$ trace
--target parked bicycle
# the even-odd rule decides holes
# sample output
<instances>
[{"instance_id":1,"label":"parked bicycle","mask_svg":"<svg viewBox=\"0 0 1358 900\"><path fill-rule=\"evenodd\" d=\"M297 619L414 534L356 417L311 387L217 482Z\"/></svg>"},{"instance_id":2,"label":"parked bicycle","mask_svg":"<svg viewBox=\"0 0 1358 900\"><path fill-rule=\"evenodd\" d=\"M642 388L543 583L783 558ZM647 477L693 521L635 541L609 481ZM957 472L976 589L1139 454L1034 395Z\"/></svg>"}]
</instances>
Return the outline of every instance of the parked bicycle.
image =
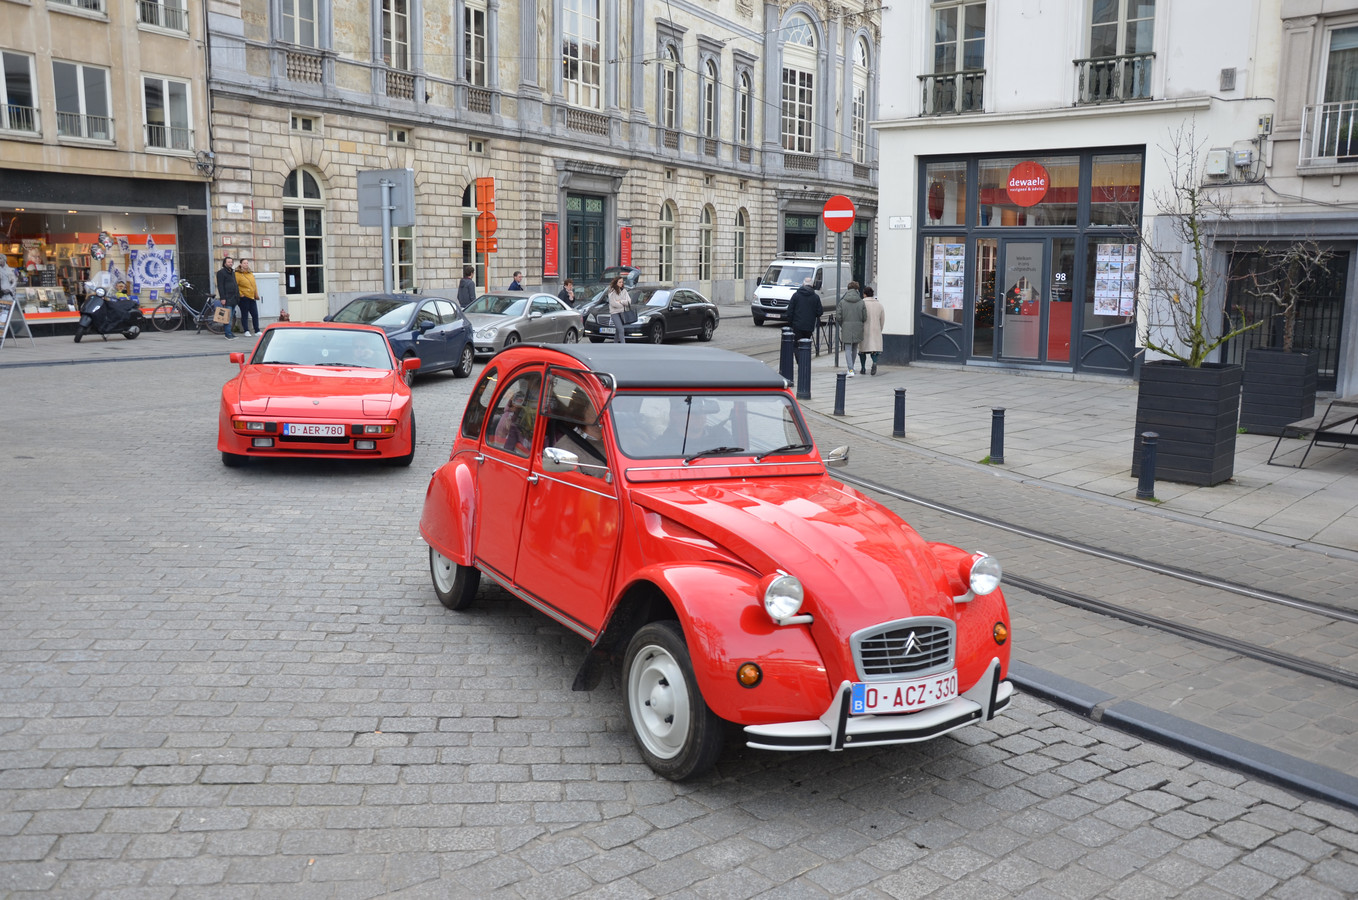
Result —
<instances>
[{"instance_id":1,"label":"parked bicycle","mask_svg":"<svg viewBox=\"0 0 1358 900\"><path fill-rule=\"evenodd\" d=\"M180 279L165 300L152 311L151 320L158 331L167 332L194 324L199 334L205 328L214 334L222 334L225 330L224 324L214 321L214 312L220 305L214 296L197 290L189 281ZM189 298L194 294L201 298L197 308Z\"/></svg>"}]
</instances>

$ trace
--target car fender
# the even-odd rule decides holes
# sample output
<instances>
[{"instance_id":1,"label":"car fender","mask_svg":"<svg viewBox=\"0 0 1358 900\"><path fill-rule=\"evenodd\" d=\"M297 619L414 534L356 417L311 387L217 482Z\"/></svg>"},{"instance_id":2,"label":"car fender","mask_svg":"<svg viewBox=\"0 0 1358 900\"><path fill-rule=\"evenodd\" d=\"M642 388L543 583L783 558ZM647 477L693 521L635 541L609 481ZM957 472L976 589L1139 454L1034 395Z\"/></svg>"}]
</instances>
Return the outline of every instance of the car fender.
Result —
<instances>
[{"instance_id":1,"label":"car fender","mask_svg":"<svg viewBox=\"0 0 1358 900\"><path fill-rule=\"evenodd\" d=\"M698 685L709 707L722 719L744 725L816 718L831 704L832 693L822 658L807 625L776 626L764 610L755 573L730 566L686 562L651 566L635 573L634 581L649 581L666 594L682 625ZM758 665L763 675L756 686L745 688L736 679L737 669L747 661Z\"/></svg>"},{"instance_id":2,"label":"car fender","mask_svg":"<svg viewBox=\"0 0 1358 900\"><path fill-rule=\"evenodd\" d=\"M468 566L473 565L473 543L476 497L475 474L471 468L475 464L472 454L465 453L456 455L434 472L427 489L419 526L420 533L424 540L439 553L458 564Z\"/></svg>"}]
</instances>

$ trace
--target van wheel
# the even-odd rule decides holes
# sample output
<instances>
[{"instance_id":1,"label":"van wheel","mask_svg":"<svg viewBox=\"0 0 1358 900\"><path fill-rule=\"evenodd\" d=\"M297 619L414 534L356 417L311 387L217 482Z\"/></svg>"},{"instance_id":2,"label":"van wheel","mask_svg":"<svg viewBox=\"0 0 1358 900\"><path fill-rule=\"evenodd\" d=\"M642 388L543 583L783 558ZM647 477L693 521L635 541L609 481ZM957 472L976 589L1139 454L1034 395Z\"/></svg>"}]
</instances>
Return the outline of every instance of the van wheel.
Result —
<instances>
[{"instance_id":1,"label":"van wheel","mask_svg":"<svg viewBox=\"0 0 1358 900\"><path fill-rule=\"evenodd\" d=\"M753 313L752 316L753 324L757 327L761 327L765 320L763 315L757 313Z\"/></svg>"}]
</instances>

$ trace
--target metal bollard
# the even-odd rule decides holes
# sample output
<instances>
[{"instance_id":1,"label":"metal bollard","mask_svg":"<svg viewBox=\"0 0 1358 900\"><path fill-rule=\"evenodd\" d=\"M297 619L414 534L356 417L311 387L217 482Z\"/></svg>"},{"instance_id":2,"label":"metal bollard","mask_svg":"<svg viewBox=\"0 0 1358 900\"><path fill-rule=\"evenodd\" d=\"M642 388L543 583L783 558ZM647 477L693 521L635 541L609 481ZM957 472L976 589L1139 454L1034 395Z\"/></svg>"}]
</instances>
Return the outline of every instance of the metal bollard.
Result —
<instances>
[{"instance_id":1,"label":"metal bollard","mask_svg":"<svg viewBox=\"0 0 1358 900\"><path fill-rule=\"evenodd\" d=\"M1158 432L1142 432L1142 449L1139 480L1136 495L1137 499L1154 499L1155 473L1157 452Z\"/></svg>"},{"instance_id":2,"label":"metal bollard","mask_svg":"<svg viewBox=\"0 0 1358 900\"><path fill-rule=\"evenodd\" d=\"M992 408L992 415L990 451L990 463L1000 465L1004 464L1004 424L1005 408Z\"/></svg>"},{"instance_id":3,"label":"metal bollard","mask_svg":"<svg viewBox=\"0 0 1358 900\"><path fill-rule=\"evenodd\" d=\"M838 416L845 416L845 394L846 390L847 374L841 371L836 374L836 384L835 399L833 415Z\"/></svg>"},{"instance_id":4,"label":"metal bollard","mask_svg":"<svg viewBox=\"0 0 1358 900\"><path fill-rule=\"evenodd\" d=\"M896 388L894 392L894 406L893 437L905 437L905 400L906 388Z\"/></svg>"},{"instance_id":5,"label":"metal bollard","mask_svg":"<svg viewBox=\"0 0 1358 900\"><path fill-rule=\"evenodd\" d=\"M786 327L782 328L779 374L791 385L794 381L794 360L795 334L792 328Z\"/></svg>"},{"instance_id":6,"label":"metal bollard","mask_svg":"<svg viewBox=\"0 0 1358 900\"><path fill-rule=\"evenodd\" d=\"M800 400L811 400L811 338L799 339L796 353L797 359L797 378L796 397Z\"/></svg>"}]
</instances>

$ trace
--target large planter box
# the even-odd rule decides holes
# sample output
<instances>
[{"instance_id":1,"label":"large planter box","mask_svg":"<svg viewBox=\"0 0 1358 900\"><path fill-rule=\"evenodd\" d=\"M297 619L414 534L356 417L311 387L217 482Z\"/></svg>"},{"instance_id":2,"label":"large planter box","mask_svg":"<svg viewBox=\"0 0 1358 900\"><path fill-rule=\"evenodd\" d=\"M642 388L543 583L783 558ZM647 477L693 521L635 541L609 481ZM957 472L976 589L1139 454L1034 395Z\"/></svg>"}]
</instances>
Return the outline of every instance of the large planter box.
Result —
<instances>
[{"instance_id":1,"label":"large planter box","mask_svg":"<svg viewBox=\"0 0 1358 900\"><path fill-rule=\"evenodd\" d=\"M1251 433L1279 435L1285 425L1314 416L1317 385L1318 355L1315 351L1288 351L1256 348L1246 351L1241 397L1240 427Z\"/></svg>"},{"instance_id":2,"label":"large planter box","mask_svg":"<svg viewBox=\"0 0 1358 900\"><path fill-rule=\"evenodd\" d=\"M1158 436L1155 479L1207 486L1222 483L1232 478L1238 422L1242 371L1239 365L1206 365L1194 369L1177 362L1152 362L1142 366L1139 385L1132 469L1133 477L1141 477L1142 432L1156 432Z\"/></svg>"}]
</instances>

